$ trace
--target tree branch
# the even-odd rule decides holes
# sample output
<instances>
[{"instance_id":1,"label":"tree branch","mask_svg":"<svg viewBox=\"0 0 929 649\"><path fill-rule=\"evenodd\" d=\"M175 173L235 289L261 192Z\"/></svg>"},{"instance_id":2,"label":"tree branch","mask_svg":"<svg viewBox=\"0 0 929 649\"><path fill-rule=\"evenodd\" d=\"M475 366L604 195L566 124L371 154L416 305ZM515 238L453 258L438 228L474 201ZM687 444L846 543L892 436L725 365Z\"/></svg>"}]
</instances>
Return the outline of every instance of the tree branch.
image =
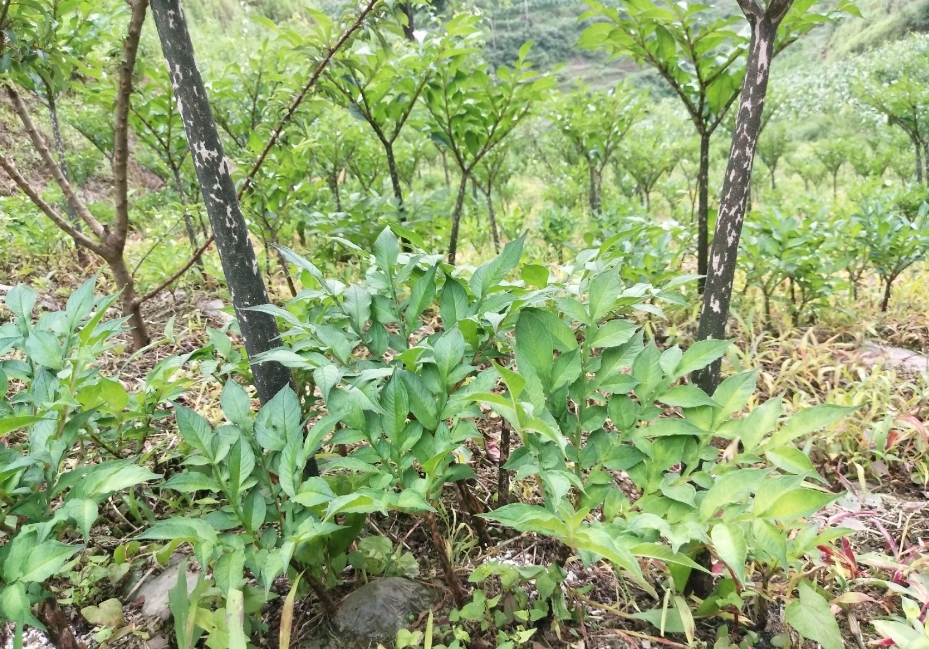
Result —
<instances>
[{"instance_id":1,"label":"tree branch","mask_svg":"<svg viewBox=\"0 0 929 649\"><path fill-rule=\"evenodd\" d=\"M64 176L59 166L35 125L21 97L12 85L5 85L6 91L12 102L15 111L20 118L34 147L42 159L47 170L62 190L65 197L88 227L99 239L103 240L105 236L105 231L103 226L89 211L84 203L78 197L72 186Z\"/></svg>"},{"instance_id":2,"label":"tree branch","mask_svg":"<svg viewBox=\"0 0 929 649\"><path fill-rule=\"evenodd\" d=\"M738 3L743 13L748 21L753 24L765 14L765 9L758 0L737 0Z\"/></svg>"},{"instance_id":3,"label":"tree branch","mask_svg":"<svg viewBox=\"0 0 929 649\"><path fill-rule=\"evenodd\" d=\"M44 200L38 192L22 175L8 156L2 155L0 159L0 166L29 198L38 207L63 231L78 243L88 249L100 255L102 248L100 244L78 230L58 213L55 209Z\"/></svg>"},{"instance_id":4,"label":"tree branch","mask_svg":"<svg viewBox=\"0 0 929 649\"><path fill-rule=\"evenodd\" d=\"M121 251L125 244L129 226L128 177L127 171L129 154L128 137L128 119L132 90L132 77L135 66L141 33L148 6L148 0L133 0L127 36L124 45L124 58L120 65L119 85L115 104L116 112L114 131L114 141L112 165L114 179L115 219L114 228L109 238L116 247Z\"/></svg>"},{"instance_id":5,"label":"tree branch","mask_svg":"<svg viewBox=\"0 0 929 649\"><path fill-rule=\"evenodd\" d=\"M189 260L183 266L155 288L136 299L135 304L139 305L153 298L170 285L176 281L193 266L197 262L208 247L212 244L214 237L211 235L197 250Z\"/></svg>"},{"instance_id":6,"label":"tree branch","mask_svg":"<svg viewBox=\"0 0 929 649\"><path fill-rule=\"evenodd\" d=\"M301 90L293 100L282 118L274 130L269 140L244 180L238 192L238 198L241 199L247 189L251 186L254 176L263 164L266 157L276 143L282 132L284 127L290 120L308 92L315 84L335 54L350 37L356 31L360 28L364 20L377 4L379 0L369 0L355 21L339 38L332 46L328 48L323 59L311 75Z\"/></svg>"}]
</instances>

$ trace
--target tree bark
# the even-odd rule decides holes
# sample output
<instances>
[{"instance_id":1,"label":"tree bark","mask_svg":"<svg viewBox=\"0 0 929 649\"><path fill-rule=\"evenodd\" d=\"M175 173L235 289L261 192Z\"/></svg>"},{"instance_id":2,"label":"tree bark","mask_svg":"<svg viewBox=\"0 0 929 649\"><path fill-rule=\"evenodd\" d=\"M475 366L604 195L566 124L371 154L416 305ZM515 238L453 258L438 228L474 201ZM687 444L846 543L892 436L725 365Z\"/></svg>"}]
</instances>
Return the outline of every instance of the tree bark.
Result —
<instances>
[{"instance_id":1,"label":"tree bark","mask_svg":"<svg viewBox=\"0 0 929 649\"><path fill-rule=\"evenodd\" d=\"M709 237L708 230L708 209L709 156L710 138L710 133L700 133L700 147L698 175L697 181L698 187L698 229L697 258L698 264L697 273L702 276L698 281L698 292L703 293L705 288L708 262Z\"/></svg>"},{"instance_id":2,"label":"tree bark","mask_svg":"<svg viewBox=\"0 0 929 649\"><path fill-rule=\"evenodd\" d=\"M486 195L488 213L495 252L499 254L500 250L500 243L495 211L492 198L492 184L489 180Z\"/></svg>"},{"instance_id":3,"label":"tree bark","mask_svg":"<svg viewBox=\"0 0 929 649\"><path fill-rule=\"evenodd\" d=\"M253 360L258 354L280 346L280 334L276 321L272 315L249 310L252 307L267 304L269 300L238 200L229 162L225 155L203 82L196 63L193 47L179 0L152 0L152 10L172 84L183 121L206 209L210 219L225 276L249 357ZM252 364L254 381L261 403L265 403L287 386L293 386L292 375L286 367L275 361ZM318 475L315 459L311 458L306 468L307 474Z\"/></svg>"},{"instance_id":4,"label":"tree bark","mask_svg":"<svg viewBox=\"0 0 929 649\"><path fill-rule=\"evenodd\" d=\"M923 164L920 141L914 136L913 139L915 151L916 173L916 179L917 183L923 183Z\"/></svg>"},{"instance_id":5,"label":"tree bark","mask_svg":"<svg viewBox=\"0 0 929 649\"><path fill-rule=\"evenodd\" d=\"M762 124L762 117L778 25L794 0L775 0L765 9L755 0L738 0L752 29L746 72L722 192L709 269L698 330L697 340L724 339L740 238L756 147ZM717 361L694 377L696 384L711 396L719 383L721 362Z\"/></svg>"},{"instance_id":6,"label":"tree bark","mask_svg":"<svg viewBox=\"0 0 929 649\"><path fill-rule=\"evenodd\" d=\"M593 215L599 215L601 212L601 191L602 181L601 176L595 164L588 162L589 174L589 203Z\"/></svg>"},{"instance_id":7,"label":"tree bark","mask_svg":"<svg viewBox=\"0 0 929 649\"><path fill-rule=\"evenodd\" d=\"M452 217L452 229L450 237L450 243L448 255L448 264L455 265L459 232L460 221L464 199L470 174L463 169Z\"/></svg>"},{"instance_id":8,"label":"tree bark","mask_svg":"<svg viewBox=\"0 0 929 649\"><path fill-rule=\"evenodd\" d=\"M923 143L923 161L925 169L924 174L924 179L927 185L929 182L929 141Z\"/></svg>"},{"instance_id":9,"label":"tree bark","mask_svg":"<svg viewBox=\"0 0 929 649\"><path fill-rule=\"evenodd\" d=\"M885 313L888 309L892 291L892 286L893 278L887 276L884 280L884 288L882 300L881 305L881 312Z\"/></svg>"},{"instance_id":10,"label":"tree bark","mask_svg":"<svg viewBox=\"0 0 929 649\"><path fill-rule=\"evenodd\" d=\"M175 186L182 209L186 233L193 250L195 251L200 247L191 215L187 205L186 198L180 173L180 171L174 163L172 163L172 172L175 182ZM207 279L205 268L201 257L198 257L194 263L198 268L203 279Z\"/></svg>"}]
</instances>

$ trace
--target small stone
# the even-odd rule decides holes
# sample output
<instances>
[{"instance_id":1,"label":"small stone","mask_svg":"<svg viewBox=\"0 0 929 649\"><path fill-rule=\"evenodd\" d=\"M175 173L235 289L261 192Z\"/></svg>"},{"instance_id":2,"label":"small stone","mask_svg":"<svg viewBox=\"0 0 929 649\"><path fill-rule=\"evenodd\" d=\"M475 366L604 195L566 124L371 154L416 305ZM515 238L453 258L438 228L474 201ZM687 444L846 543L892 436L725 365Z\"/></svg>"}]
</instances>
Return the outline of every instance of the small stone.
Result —
<instances>
[{"instance_id":1,"label":"small stone","mask_svg":"<svg viewBox=\"0 0 929 649\"><path fill-rule=\"evenodd\" d=\"M143 600L141 612L145 617L152 617L156 616L165 621L169 619L171 615L168 599L169 591L177 585L181 564L181 558L178 554L171 559L167 568L157 575L146 580L136 591L134 601ZM188 568L186 572L186 576L188 595L192 592L198 583L199 575Z\"/></svg>"},{"instance_id":2,"label":"small stone","mask_svg":"<svg viewBox=\"0 0 929 649\"><path fill-rule=\"evenodd\" d=\"M391 577L372 581L348 595L340 604L334 618L335 627L341 632L355 637L363 647L371 640L393 642L399 630L406 627L410 616L418 615L434 603L435 594L432 589L411 580Z\"/></svg>"}]
</instances>

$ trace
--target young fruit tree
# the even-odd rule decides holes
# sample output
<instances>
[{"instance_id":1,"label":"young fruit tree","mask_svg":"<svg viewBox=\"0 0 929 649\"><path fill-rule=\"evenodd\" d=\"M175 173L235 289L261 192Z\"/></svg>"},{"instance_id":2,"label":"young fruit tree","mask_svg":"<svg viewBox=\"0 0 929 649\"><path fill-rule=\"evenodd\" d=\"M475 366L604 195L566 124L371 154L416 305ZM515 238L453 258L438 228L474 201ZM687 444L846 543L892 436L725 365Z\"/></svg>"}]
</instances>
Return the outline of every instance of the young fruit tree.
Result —
<instances>
[{"instance_id":1,"label":"young fruit tree","mask_svg":"<svg viewBox=\"0 0 929 649\"><path fill-rule=\"evenodd\" d=\"M529 115L532 108L555 83L554 77L533 72L527 57L532 43L522 45L517 61L511 67L499 66L493 75L485 62L474 65L473 52L464 46L475 34L472 24L454 20L448 30L455 30L464 41L456 56L442 62L423 93L424 101L432 119L433 139L441 148L449 151L460 172L460 180L452 215L452 225L448 255L448 262L454 265L457 252L460 221L469 180L476 166Z\"/></svg>"},{"instance_id":2,"label":"young fruit tree","mask_svg":"<svg viewBox=\"0 0 929 649\"><path fill-rule=\"evenodd\" d=\"M590 49L604 49L613 56L629 56L638 63L654 68L682 102L699 136L700 148L697 179L698 195L697 221L698 225L697 257L699 275L706 275L709 240L709 158L711 137L721 123L739 94L744 68L742 63L746 49L745 39L733 28L739 20L737 16L707 21L705 15L709 7L703 4L676 3L669 0L627 0L620 8L608 7L595 0L586 0L593 9L584 18L606 17L607 22L594 22L582 35L578 45Z\"/></svg>"},{"instance_id":3,"label":"young fruit tree","mask_svg":"<svg viewBox=\"0 0 929 649\"><path fill-rule=\"evenodd\" d=\"M737 0L751 28L751 37L735 128L723 185L698 330L697 340L724 339L739 246L756 147L763 124L762 120L772 60L776 54L834 13L858 11L843 0L835 11L827 15L809 12L814 0L803 0L795 5L794 0L770 0L766 5L760 0ZM719 384L721 361L717 360L694 377L696 385L711 395Z\"/></svg>"}]
</instances>

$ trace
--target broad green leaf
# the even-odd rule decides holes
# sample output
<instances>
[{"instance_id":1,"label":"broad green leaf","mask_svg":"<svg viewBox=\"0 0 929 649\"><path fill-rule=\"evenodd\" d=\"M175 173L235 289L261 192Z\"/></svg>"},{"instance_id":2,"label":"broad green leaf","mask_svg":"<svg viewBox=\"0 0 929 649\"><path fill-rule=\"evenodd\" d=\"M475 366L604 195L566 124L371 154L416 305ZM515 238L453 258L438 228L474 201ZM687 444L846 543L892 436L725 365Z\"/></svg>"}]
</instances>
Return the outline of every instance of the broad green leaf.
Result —
<instances>
[{"instance_id":1,"label":"broad green leaf","mask_svg":"<svg viewBox=\"0 0 929 649\"><path fill-rule=\"evenodd\" d=\"M211 448L213 432L207 420L191 409L175 403L175 415L179 433L186 443L199 451L210 460L214 460Z\"/></svg>"},{"instance_id":2,"label":"broad green leaf","mask_svg":"<svg viewBox=\"0 0 929 649\"><path fill-rule=\"evenodd\" d=\"M215 582L224 595L228 596L230 589L238 589L244 578L245 560L244 552L240 550L224 551L215 563L212 571Z\"/></svg>"},{"instance_id":3,"label":"broad green leaf","mask_svg":"<svg viewBox=\"0 0 929 649\"><path fill-rule=\"evenodd\" d=\"M30 332L25 344L25 350L30 359L35 363L56 371L63 369L63 351L57 336L50 332L38 330L34 330Z\"/></svg>"},{"instance_id":4,"label":"broad green leaf","mask_svg":"<svg viewBox=\"0 0 929 649\"><path fill-rule=\"evenodd\" d=\"M71 546L48 538L31 551L27 565L15 567L7 579L14 579L26 583L34 582L41 583L62 571L70 562L72 556L80 550L82 546Z\"/></svg>"},{"instance_id":5,"label":"broad green leaf","mask_svg":"<svg viewBox=\"0 0 929 649\"><path fill-rule=\"evenodd\" d=\"M365 331L365 326L371 315L371 295L366 289L358 285L353 285L344 292L343 297L342 310L348 316L350 325L355 332L360 335Z\"/></svg>"},{"instance_id":6,"label":"broad green leaf","mask_svg":"<svg viewBox=\"0 0 929 649\"><path fill-rule=\"evenodd\" d=\"M397 238L390 229L385 227L376 240L374 245L375 257L379 268L389 277L393 275L393 269L397 262L399 253L399 243Z\"/></svg>"},{"instance_id":7,"label":"broad green leaf","mask_svg":"<svg viewBox=\"0 0 929 649\"><path fill-rule=\"evenodd\" d=\"M697 370L704 368L723 356L730 345L730 341L709 339L695 342L684 352L672 377L678 378Z\"/></svg>"},{"instance_id":8,"label":"broad green leaf","mask_svg":"<svg viewBox=\"0 0 929 649\"><path fill-rule=\"evenodd\" d=\"M832 494L805 488L799 488L786 493L778 498L768 510L760 514L763 517L785 522L808 516L819 511L838 498L841 494Z\"/></svg>"},{"instance_id":9,"label":"broad green leaf","mask_svg":"<svg viewBox=\"0 0 929 649\"><path fill-rule=\"evenodd\" d=\"M81 531L84 538L85 542L89 542L90 531L99 514L97 503L90 499L75 499L66 501L61 509L62 513L75 521Z\"/></svg>"},{"instance_id":10,"label":"broad green leaf","mask_svg":"<svg viewBox=\"0 0 929 649\"><path fill-rule=\"evenodd\" d=\"M756 519L752 523L752 532L754 539L755 552L762 551L766 553L783 569L788 568L786 534L768 520Z\"/></svg>"},{"instance_id":11,"label":"broad green leaf","mask_svg":"<svg viewBox=\"0 0 929 649\"><path fill-rule=\"evenodd\" d=\"M823 649L843 649L844 645L838 624L829 604L821 594L802 581L799 586L799 599L791 601L786 608L786 620L799 634L805 638L819 643Z\"/></svg>"},{"instance_id":12,"label":"broad green leaf","mask_svg":"<svg viewBox=\"0 0 929 649\"><path fill-rule=\"evenodd\" d=\"M773 431L781 414L782 402L781 397L774 397L754 409L748 416L737 421L737 430L746 453L753 453L762 442L765 437Z\"/></svg>"},{"instance_id":13,"label":"broad green leaf","mask_svg":"<svg viewBox=\"0 0 929 649\"><path fill-rule=\"evenodd\" d=\"M154 540L170 540L181 539L192 542L210 542L215 543L217 539L217 532L206 521L199 519L182 517L178 516L158 521L136 538Z\"/></svg>"},{"instance_id":14,"label":"broad green leaf","mask_svg":"<svg viewBox=\"0 0 929 649\"><path fill-rule=\"evenodd\" d=\"M221 393L220 403L224 414L228 420L246 432L251 431L252 427L252 418L251 401L248 395L242 386L232 380L226 382Z\"/></svg>"},{"instance_id":15,"label":"broad green leaf","mask_svg":"<svg viewBox=\"0 0 929 649\"><path fill-rule=\"evenodd\" d=\"M778 447L765 452L766 459L773 465L788 473L800 475L812 474L816 474L816 470L808 456L798 449L788 446Z\"/></svg>"},{"instance_id":16,"label":"broad green leaf","mask_svg":"<svg viewBox=\"0 0 929 649\"><path fill-rule=\"evenodd\" d=\"M5 303L8 309L15 315L29 322L37 297L37 293L32 289L20 283L8 292L5 299Z\"/></svg>"},{"instance_id":17,"label":"broad green leaf","mask_svg":"<svg viewBox=\"0 0 929 649\"><path fill-rule=\"evenodd\" d=\"M521 270L521 277L526 284L538 288L544 288L548 285L549 271L547 267L539 264L526 264Z\"/></svg>"},{"instance_id":18,"label":"broad green leaf","mask_svg":"<svg viewBox=\"0 0 929 649\"><path fill-rule=\"evenodd\" d=\"M822 404L800 410L788 419L771 438L768 445L774 447L786 444L798 438L813 432L831 424L856 410L856 407L846 407L829 404Z\"/></svg>"},{"instance_id":19,"label":"broad green leaf","mask_svg":"<svg viewBox=\"0 0 929 649\"><path fill-rule=\"evenodd\" d=\"M764 469L752 469L742 468L717 478L715 482L704 497L699 509L704 519L708 520L714 517L719 510L729 504L737 504L753 491L770 470Z\"/></svg>"},{"instance_id":20,"label":"broad green leaf","mask_svg":"<svg viewBox=\"0 0 929 649\"><path fill-rule=\"evenodd\" d=\"M481 517L492 520L522 532L528 531L563 539L567 537L568 529L565 523L553 513L539 506L522 503L513 503L499 508L489 513L481 514Z\"/></svg>"},{"instance_id":21,"label":"broad green leaf","mask_svg":"<svg viewBox=\"0 0 929 649\"><path fill-rule=\"evenodd\" d=\"M590 339L589 343L592 348L610 348L619 346L629 341L635 334L637 330L637 326L633 323L625 320L616 319L605 323L597 327Z\"/></svg>"},{"instance_id":22,"label":"broad green leaf","mask_svg":"<svg viewBox=\"0 0 929 649\"><path fill-rule=\"evenodd\" d=\"M31 614L31 605L25 589L25 584L21 582L15 582L5 585L0 591L0 610L4 618L23 626L28 625L46 632L46 627Z\"/></svg>"},{"instance_id":23,"label":"broad green leaf","mask_svg":"<svg viewBox=\"0 0 929 649\"><path fill-rule=\"evenodd\" d=\"M176 474L162 485L163 488L169 488L182 493L189 493L197 491L209 491L213 493L219 493L221 490L219 483L214 479L206 474L195 471L184 471L186 472Z\"/></svg>"},{"instance_id":24,"label":"broad green leaf","mask_svg":"<svg viewBox=\"0 0 929 649\"><path fill-rule=\"evenodd\" d=\"M27 427L33 424L48 419L44 417L26 415L18 415L0 418L0 437L18 429Z\"/></svg>"},{"instance_id":25,"label":"broad green leaf","mask_svg":"<svg viewBox=\"0 0 929 649\"><path fill-rule=\"evenodd\" d=\"M717 556L729 567L740 584L746 584L745 567L747 559L747 546L742 528L734 525L719 523L713 526L710 536Z\"/></svg>"},{"instance_id":26,"label":"broad green leaf","mask_svg":"<svg viewBox=\"0 0 929 649\"><path fill-rule=\"evenodd\" d=\"M382 421L384 432L392 443L398 447L402 445L401 435L406 425L407 417L410 411L408 394L404 382L395 374L387 383L380 394L380 404L383 410Z\"/></svg>"},{"instance_id":27,"label":"broad green leaf","mask_svg":"<svg viewBox=\"0 0 929 649\"><path fill-rule=\"evenodd\" d=\"M96 606L89 606L81 608L81 614L87 622L93 626L107 627L115 629L124 625L125 621L122 604L119 599L111 598L102 602Z\"/></svg>"},{"instance_id":28,"label":"broad green leaf","mask_svg":"<svg viewBox=\"0 0 929 649\"><path fill-rule=\"evenodd\" d=\"M618 273L614 270L608 270L597 275L590 284L589 292L588 313L591 322L598 322L612 310L623 288L623 283Z\"/></svg>"},{"instance_id":29,"label":"broad green leaf","mask_svg":"<svg viewBox=\"0 0 929 649\"><path fill-rule=\"evenodd\" d=\"M432 266L413 286L405 314L407 323L417 323L419 317L434 300L436 291L436 285L435 278L437 266Z\"/></svg>"},{"instance_id":30,"label":"broad green leaf","mask_svg":"<svg viewBox=\"0 0 929 649\"><path fill-rule=\"evenodd\" d=\"M659 395L656 400L667 405L685 408L703 406L718 407L718 404L709 397L700 389L689 385L679 385L671 388Z\"/></svg>"},{"instance_id":31,"label":"broad green leaf","mask_svg":"<svg viewBox=\"0 0 929 649\"><path fill-rule=\"evenodd\" d=\"M242 591L236 588L231 588L227 595L225 618L229 636L228 649L247 649L248 642L246 637L244 625L245 619L244 597Z\"/></svg>"}]
</instances>

